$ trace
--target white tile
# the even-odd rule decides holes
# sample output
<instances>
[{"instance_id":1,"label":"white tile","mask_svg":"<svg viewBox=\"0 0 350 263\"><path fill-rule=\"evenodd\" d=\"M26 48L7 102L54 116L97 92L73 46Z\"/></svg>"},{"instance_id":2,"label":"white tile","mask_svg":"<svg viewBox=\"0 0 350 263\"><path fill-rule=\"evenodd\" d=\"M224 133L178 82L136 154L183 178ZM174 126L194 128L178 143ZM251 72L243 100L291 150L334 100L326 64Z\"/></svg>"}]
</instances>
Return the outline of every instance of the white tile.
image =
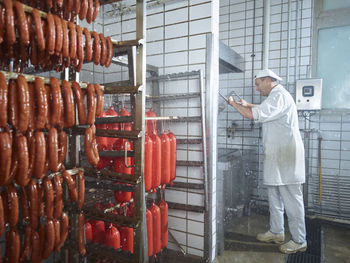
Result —
<instances>
[{"instance_id":1,"label":"white tile","mask_svg":"<svg viewBox=\"0 0 350 263\"><path fill-rule=\"evenodd\" d=\"M146 59L146 63L156 67L163 67L163 55L150 55L152 56L147 56Z\"/></svg>"},{"instance_id":2,"label":"white tile","mask_svg":"<svg viewBox=\"0 0 350 263\"><path fill-rule=\"evenodd\" d=\"M180 231L186 231L186 219L183 219L169 216L168 219L168 224L170 229L170 225L172 229Z\"/></svg>"},{"instance_id":3,"label":"white tile","mask_svg":"<svg viewBox=\"0 0 350 263\"><path fill-rule=\"evenodd\" d=\"M188 248L187 251L188 254L200 257L204 257L204 251L202 250L200 250L192 248Z\"/></svg>"},{"instance_id":4,"label":"white tile","mask_svg":"<svg viewBox=\"0 0 350 263\"><path fill-rule=\"evenodd\" d=\"M165 40L165 52L169 52L180 51L187 50L188 48L188 38L186 37L181 37L183 38L178 38L169 40Z\"/></svg>"},{"instance_id":5,"label":"white tile","mask_svg":"<svg viewBox=\"0 0 350 263\"><path fill-rule=\"evenodd\" d=\"M136 30L136 20L131 20L127 21L124 21L122 24L122 32L124 33L134 31Z\"/></svg>"},{"instance_id":6,"label":"white tile","mask_svg":"<svg viewBox=\"0 0 350 263\"><path fill-rule=\"evenodd\" d=\"M200 49L202 50L194 50L189 52L189 64L192 64L205 63L206 59L206 50L204 49Z\"/></svg>"},{"instance_id":7,"label":"white tile","mask_svg":"<svg viewBox=\"0 0 350 263\"><path fill-rule=\"evenodd\" d=\"M134 32L130 32L132 33L127 33L122 35L122 41L132 40L136 39L136 33Z\"/></svg>"},{"instance_id":8,"label":"white tile","mask_svg":"<svg viewBox=\"0 0 350 263\"><path fill-rule=\"evenodd\" d=\"M183 9L172 10L174 11L169 11L165 13L165 24L173 24L182 22L187 21L188 21L188 9L186 8L181 8Z\"/></svg>"},{"instance_id":9,"label":"white tile","mask_svg":"<svg viewBox=\"0 0 350 263\"><path fill-rule=\"evenodd\" d=\"M203 203L204 199L203 195L200 194L188 193L188 198L190 206L191 205L203 206Z\"/></svg>"},{"instance_id":10,"label":"white tile","mask_svg":"<svg viewBox=\"0 0 350 263\"><path fill-rule=\"evenodd\" d=\"M206 37L203 33L202 35L190 36L189 41L189 49L193 49L204 48L206 47Z\"/></svg>"},{"instance_id":11,"label":"white tile","mask_svg":"<svg viewBox=\"0 0 350 263\"><path fill-rule=\"evenodd\" d=\"M146 33L147 41L153 41L162 40L163 38L163 27L161 27L157 28L147 29Z\"/></svg>"},{"instance_id":12,"label":"white tile","mask_svg":"<svg viewBox=\"0 0 350 263\"><path fill-rule=\"evenodd\" d=\"M190 234L187 235L189 245L192 247L199 249L203 249L204 247L204 238L202 237Z\"/></svg>"},{"instance_id":13,"label":"white tile","mask_svg":"<svg viewBox=\"0 0 350 263\"><path fill-rule=\"evenodd\" d=\"M179 24L168 26L165 27L165 38L172 38L186 36L188 35L188 23L182 23L180 24Z\"/></svg>"},{"instance_id":14,"label":"white tile","mask_svg":"<svg viewBox=\"0 0 350 263\"><path fill-rule=\"evenodd\" d=\"M147 16L147 18L146 22L147 28L163 26L163 14L153 14L155 15L151 15Z\"/></svg>"},{"instance_id":15,"label":"white tile","mask_svg":"<svg viewBox=\"0 0 350 263\"><path fill-rule=\"evenodd\" d=\"M190 31L189 29L190 35L203 33L206 32L210 32L211 30L211 21L208 17L208 19L204 19L193 21L190 22Z\"/></svg>"},{"instance_id":16,"label":"white tile","mask_svg":"<svg viewBox=\"0 0 350 263\"><path fill-rule=\"evenodd\" d=\"M165 66L171 66L182 65L187 64L188 58L188 52L186 51L184 52L180 52L165 54Z\"/></svg>"},{"instance_id":17,"label":"white tile","mask_svg":"<svg viewBox=\"0 0 350 263\"><path fill-rule=\"evenodd\" d=\"M190 20L198 19L207 17L211 17L211 3L206 3L202 4L193 6L190 7Z\"/></svg>"},{"instance_id":18,"label":"white tile","mask_svg":"<svg viewBox=\"0 0 350 263\"><path fill-rule=\"evenodd\" d=\"M162 54L164 52L163 47L163 41L159 41L155 42L147 43L146 48L146 53L147 55Z\"/></svg>"},{"instance_id":19,"label":"white tile","mask_svg":"<svg viewBox=\"0 0 350 263\"><path fill-rule=\"evenodd\" d=\"M174 9L177 9L183 7L187 7L188 5L187 1L171 1L167 3L165 3L165 9L166 11Z\"/></svg>"}]
</instances>

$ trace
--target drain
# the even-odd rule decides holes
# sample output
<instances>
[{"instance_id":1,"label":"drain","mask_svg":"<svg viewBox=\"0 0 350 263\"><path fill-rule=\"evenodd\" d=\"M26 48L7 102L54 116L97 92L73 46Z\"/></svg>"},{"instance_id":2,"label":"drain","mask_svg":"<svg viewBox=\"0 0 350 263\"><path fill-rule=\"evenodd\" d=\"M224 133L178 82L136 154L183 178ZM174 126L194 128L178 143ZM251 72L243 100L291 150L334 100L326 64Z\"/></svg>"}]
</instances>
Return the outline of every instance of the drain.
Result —
<instances>
[{"instance_id":1,"label":"drain","mask_svg":"<svg viewBox=\"0 0 350 263\"><path fill-rule=\"evenodd\" d=\"M319 221L315 220L306 220L307 243L307 250L304 252L300 252L293 254L287 255L286 262L287 263L321 263L321 225Z\"/></svg>"}]
</instances>

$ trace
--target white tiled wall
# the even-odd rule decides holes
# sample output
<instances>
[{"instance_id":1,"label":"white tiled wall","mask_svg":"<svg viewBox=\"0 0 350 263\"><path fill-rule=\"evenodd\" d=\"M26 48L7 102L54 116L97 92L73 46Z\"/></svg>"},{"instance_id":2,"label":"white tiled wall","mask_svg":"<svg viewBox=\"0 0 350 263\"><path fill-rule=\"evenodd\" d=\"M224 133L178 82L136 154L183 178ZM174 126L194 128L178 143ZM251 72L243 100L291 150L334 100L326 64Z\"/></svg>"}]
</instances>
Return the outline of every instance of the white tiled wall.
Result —
<instances>
[{"instance_id":1,"label":"white tiled wall","mask_svg":"<svg viewBox=\"0 0 350 263\"><path fill-rule=\"evenodd\" d=\"M337 211L339 217L350 218L350 210L343 201L350 198L348 188L340 185L349 185L350 138L349 133L350 129L349 125L350 113L346 111L329 111L323 110L311 116L311 122L306 121L303 117L299 118L301 129L313 129L310 140L310 151L307 157L310 163L309 170L309 211L327 214L327 209ZM223 94L229 94L232 89L243 96L245 100L255 103L259 103L264 99L256 92L252 79L255 73L260 69L262 64L263 33L263 0L226 0L220 2L220 39L242 55L246 60L245 72L238 74L227 74L220 77L220 86ZM295 79L309 78L312 67L311 61L312 41L313 12L314 0L308 0L298 1L292 0L291 24L290 56L290 82L286 83L287 76L288 0L271 0L270 40L269 67L283 78L282 85L288 88L293 97L295 97ZM247 165L253 174L252 180L255 182L253 199L261 200L266 199L265 190L261 187L262 169L262 155L259 125L255 124L250 130L250 121L241 117L238 113L231 108L227 108L219 114L218 142L220 147L238 148L244 151L252 150L257 152ZM318 141L319 133L323 137L321 145L322 152L323 192L323 202L321 207L317 203L319 196ZM234 136L227 137L226 128L231 126L232 121L238 124L238 129L242 128L246 131L237 131ZM301 131L306 143L305 131ZM299 9L297 13L297 3L299 3Z\"/></svg>"}]
</instances>

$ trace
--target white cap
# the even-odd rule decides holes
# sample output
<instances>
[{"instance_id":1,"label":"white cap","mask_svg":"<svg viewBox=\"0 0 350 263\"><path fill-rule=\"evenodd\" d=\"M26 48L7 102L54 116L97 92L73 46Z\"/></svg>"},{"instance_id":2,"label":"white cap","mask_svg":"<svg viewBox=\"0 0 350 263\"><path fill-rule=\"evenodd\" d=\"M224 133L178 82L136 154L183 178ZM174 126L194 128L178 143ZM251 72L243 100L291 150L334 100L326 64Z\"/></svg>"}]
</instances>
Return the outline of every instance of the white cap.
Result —
<instances>
[{"instance_id":1,"label":"white cap","mask_svg":"<svg viewBox=\"0 0 350 263\"><path fill-rule=\"evenodd\" d=\"M280 77L272 71L269 69L262 69L264 70L260 70L255 77L255 79L265 77L270 77L280 81L283 79Z\"/></svg>"}]
</instances>

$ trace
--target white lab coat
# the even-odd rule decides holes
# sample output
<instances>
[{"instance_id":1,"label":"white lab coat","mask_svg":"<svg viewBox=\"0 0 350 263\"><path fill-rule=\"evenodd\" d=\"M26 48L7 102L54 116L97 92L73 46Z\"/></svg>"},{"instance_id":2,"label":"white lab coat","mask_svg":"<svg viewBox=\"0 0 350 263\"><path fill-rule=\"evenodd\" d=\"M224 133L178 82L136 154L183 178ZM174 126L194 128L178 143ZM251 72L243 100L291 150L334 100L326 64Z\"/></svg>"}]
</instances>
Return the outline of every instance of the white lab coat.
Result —
<instances>
[{"instance_id":1,"label":"white lab coat","mask_svg":"<svg viewBox=\"0 0 350 263\"><path fill-rule=\"evenodd\" d=\"M262 123L263 133L264 166L263 171L263 181L265 185L277 185L300 184L305 182L305 171L304 148L299 130L298 117L296 106L292 97L288 91L284 89L282 85L276 85L272 90L267 98L259 105L253 107L252 110L254 121Z\"/></svg>"}]
</instances>

